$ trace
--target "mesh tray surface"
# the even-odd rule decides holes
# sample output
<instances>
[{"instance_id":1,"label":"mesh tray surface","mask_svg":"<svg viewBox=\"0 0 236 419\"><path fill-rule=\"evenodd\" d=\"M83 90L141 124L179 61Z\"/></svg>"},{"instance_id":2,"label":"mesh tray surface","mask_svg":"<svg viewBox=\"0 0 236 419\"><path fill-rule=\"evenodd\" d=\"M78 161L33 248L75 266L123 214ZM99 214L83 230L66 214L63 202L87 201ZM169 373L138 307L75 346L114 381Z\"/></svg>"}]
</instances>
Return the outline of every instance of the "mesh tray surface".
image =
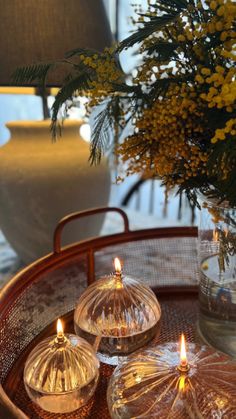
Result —
<instances>
[{"instance_id":1,"label":"mesh tray surface","mask_svg":"<svg viewBox=\"0 0 236 419\"><path fill-rule=\"evenodd\" d=\"M10 396L14 403L32 419L72 419L76 418L81 419L83 418L104 419L110 418L106 401L106 393L108 382L114 368L101 363L99 384L94 397L87 405L73 413L61 415L57 414L52 414L45 412L32 403L28 397L24 388L23 377L23 367L28 351L25 351L18 360L5 383L5 388ZM162 310L161 335L151 343L152 345L162 343L169 341L179 341L180 333L184 332L188 342L196 341L195 325L197 317L197 301L196 296L191 295L185 296L176 296L171 293L168 297L163 295L160 299ZM66 329L73 332L73 313L72 312ZM51 328L44 333L49 335L53 333ZM33 341L32 347L36 344ZM14 378L18 376L17 380Z\"/></svg>"},{"instance_id":2,"label":"mesh tray surface","mask_svg":"<svg viewBox=\"0 0 236 419\"><path fill-rule=\"evenodd\" d=\"M78 251L78 253L65 262L52 265L22 287L16 298L11 300L5 310L4 316L0 316L0 358L1 364L0 381L4 389L13 402L30 418L95 418L109 418L106 402L106 389L108 380L112 372L112 368L102 365L100 381L95 396L88 405L72 414L62 415L55 415L44 412L31 403L26 394L23 384L22 375L25 359L30 349L36 344L37 336L54 334L49 325L58 318L66 315L74 309L77 300L87 285L87 254ZM185 333L188 341L195 341L195 328L197 313L197 297L196 293L197 277L197 254L195 237L168 237L168 238L141 240L102 247L95 251L95 274L96 278L112 271L112 259L117 255L123 260L125 272L158 289L159 299L162 306L162 328L158 343L178 340L181 332ZM73 326L69 321L67 331L73 331Z\"/></svg>"}]
</instances>

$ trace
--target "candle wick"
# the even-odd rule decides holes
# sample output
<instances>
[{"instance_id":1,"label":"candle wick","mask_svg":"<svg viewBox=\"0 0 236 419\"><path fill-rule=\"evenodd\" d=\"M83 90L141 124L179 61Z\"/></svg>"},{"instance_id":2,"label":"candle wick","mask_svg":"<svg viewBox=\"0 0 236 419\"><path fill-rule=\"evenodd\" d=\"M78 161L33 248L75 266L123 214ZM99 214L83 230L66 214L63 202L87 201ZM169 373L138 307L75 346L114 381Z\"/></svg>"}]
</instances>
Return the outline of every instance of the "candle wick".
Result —
<instances>
[{"instance_id":1,"label":"candle wick","mask_svg":"<svg viewBox=\"0 0 236 419\"><path fill-rule=\"evenodd\" d=\"M60 333L57 333L55 340L56 344L61 344L66 342L66 338L63 332L58 332Z\"/></svg>"},{"instance_id":2,"label":"candle wick","mask_svg":"<svg viewBox=\"0 0 236 419\"><path fill-rule=\"evenodd\" d=\"M115 280L116 288L119 289L123 288L122 273L122 271L118 270L120 271L116 270L115 273Z\"/></svg>"},{"instance_id":3,"label":"candle wick","mask_svg":"<svg viewBox=\"0 0 236 419\"><path fill-rule=\"evenodd\" d=\"M117 271L119 270L115 271L115 276L116 274L117 279L122 280L122 271Z\"/></svg>"},{"instance_id":4,"label":"candle wick","mask_svg":"<svg viewBox=\"0 0 236 419\"><path fill-rule=\"evenodd\" d=\"M190 367L188 363L186 362L188 361L181 361L180 365L177 367L180 372L187 373L189 371Z\"/></svg>"}]
</instances>

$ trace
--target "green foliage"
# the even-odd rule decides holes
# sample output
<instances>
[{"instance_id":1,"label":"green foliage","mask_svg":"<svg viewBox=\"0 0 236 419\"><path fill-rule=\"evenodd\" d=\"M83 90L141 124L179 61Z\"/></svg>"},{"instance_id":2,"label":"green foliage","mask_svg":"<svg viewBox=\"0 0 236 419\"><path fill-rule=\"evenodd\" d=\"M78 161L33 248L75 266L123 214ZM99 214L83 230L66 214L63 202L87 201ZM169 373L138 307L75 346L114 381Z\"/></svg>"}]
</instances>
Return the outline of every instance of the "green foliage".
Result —
<instances>
[{"instance_id":1,"label":"green foliage","mask_svg":"<svg viewBox=\"0 0 236 419\"><path fill-rule=\"evenodd\" d=\"M54 66L54 63L48 63L44 64L37 64L29 66L20 67L13 73L12 78L14 84L19 85L30 83L34 82L40 85L44 85L46 81L47 76L50 70L52 70Z\"/></svg>"},{"instance_id":2,"label":"green foliage","mask_svg":"<svg viewBox=\"0 0 236 419\"><path fill-rule=\"evenodd\" d=\"M174 21L178 16L178 12L174 12L173 14L168 14L161 17L156 17L155 19L151 17L150 16L150 21L146 22L144 22L143 27L142 27L137 31L120 43L117 49L118 52L120 52L124 49L127 49L133 46L142 42L151 35L155 32L160 30L165 26ZM148 15L145 16L148 17Z\"/></svg>"},{"instance_id":3,"label":"green foliage","mask_svg":"<svg viewBox=\"0 0 236 419\"><path fill-rule=\"evenodd\" d=\"M73 99L74 94L77 89L82 92L88 90L89 88L90 74L83 73L76 77L69 80L60 90L56 96L55 101L52 107L52 124L51 128L52 130L53 138L57 138L58 130L60 134L60 125L58 121L58 114L63 105L70 99Z\"/></svg>"},{"instance_id":4,"label":"green foliage","mask_svg":"<svg viewBox=\"0 0 236 419\"><path fill-rule=\"evenodd\" d=\"M95 118L95 123L92 135L91 146L91 151L90 158L91 164L96 164L100 162L102 156L106 150L108 146L110 138L110 132L113 122L110 117L110 111L111 101L109 101L105 108L101 111L99 113Z\"/></svg>"}]
</instances>

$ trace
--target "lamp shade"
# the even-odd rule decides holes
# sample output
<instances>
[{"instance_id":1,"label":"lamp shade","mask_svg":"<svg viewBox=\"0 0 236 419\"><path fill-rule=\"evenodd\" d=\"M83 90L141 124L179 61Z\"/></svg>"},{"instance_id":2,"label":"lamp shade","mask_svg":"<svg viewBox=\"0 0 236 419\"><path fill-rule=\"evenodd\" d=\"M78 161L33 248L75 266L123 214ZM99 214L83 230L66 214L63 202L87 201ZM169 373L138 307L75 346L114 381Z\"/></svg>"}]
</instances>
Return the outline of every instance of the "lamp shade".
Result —
<instances>
[{"instance_id":1,"label":"lamp shade","mask_svg":"<svg viewBox=\"0 0 236 419\"><path fill-rule=\"evenodd\" d=\"M1 19L0 30L0 86L7 86L12 84L11 76L17 67L28 65L41 62L52 62L62 59L65 53L75 48L88 48L98 50L102 50L105 46L109 46L111 42L111 34L104 6L102 0L0 0ZM47 82L47 86L61 86L64 73L63 69L50 72ZM35 82L26 85L35 85Z\"/></svg>"}]
</instances>

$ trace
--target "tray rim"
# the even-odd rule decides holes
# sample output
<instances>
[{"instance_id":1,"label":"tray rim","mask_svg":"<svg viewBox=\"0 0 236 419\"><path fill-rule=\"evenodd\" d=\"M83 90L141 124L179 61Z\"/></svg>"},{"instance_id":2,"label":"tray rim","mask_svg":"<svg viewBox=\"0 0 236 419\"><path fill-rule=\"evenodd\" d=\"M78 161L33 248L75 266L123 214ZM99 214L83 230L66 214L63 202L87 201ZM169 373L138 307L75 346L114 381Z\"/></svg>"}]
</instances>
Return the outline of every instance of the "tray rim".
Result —
<instances>
[{"instance_id":1,"label":"tray rim","mask_svg":"<svg viewBox=\"0 0 236 419\"><path fill-rule=\"evenodd\" d=\"M92 260L95 252L103 248L122 243L152 239L176 238L179 237L185 238L189 237L198 238L198 231L197 227L166 227L164 228L156 228L131 231L87 239L64 247L59 253L53 252L35 261L21 270L11 278L9 282L0 290L0 319L4 314L4 313L8 308L10 298L16 298L28 283L36 279L40 275L53 269L61 267L67 262L74 257L85 253L87 254L90 270L88 273L88 285L94 281L95 279L91 271L94 267L94 264Z\"/></svg>"}]
</instances>

